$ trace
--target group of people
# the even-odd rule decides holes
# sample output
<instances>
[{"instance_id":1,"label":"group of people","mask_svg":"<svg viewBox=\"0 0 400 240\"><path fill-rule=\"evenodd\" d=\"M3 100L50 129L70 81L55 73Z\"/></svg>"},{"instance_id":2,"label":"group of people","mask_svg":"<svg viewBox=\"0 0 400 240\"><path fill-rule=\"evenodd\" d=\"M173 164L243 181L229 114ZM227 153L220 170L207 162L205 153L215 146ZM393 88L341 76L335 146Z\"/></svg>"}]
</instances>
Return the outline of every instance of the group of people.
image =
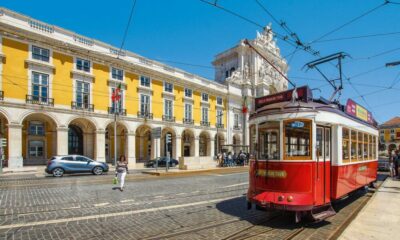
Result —
<instances>
[{"instance_id":1,"label":"group of people","mask_svg":"<svg viewBox=\"0 0 400 240\"><path fill-rule=\"evenodd\" d=\"M400 160L400 152L398 151L393 151L390 157L390 173L391 177L396 178L400 178L399 174Z\"/></svg>"},{"instance_id":2,"label":"group of people","mask_svg":"<svg viewBox=\"0 0 400 240\"><path fill-rule=\"evenodd\" d=\"M248 164L249 156L249 154L244 152L241 149L239 153L230 152L226 153L227 152L219 153L217 156L218 161L218 165L221 167L229 167L238 166L243 166Z\"/></svg>"}]
</instances>

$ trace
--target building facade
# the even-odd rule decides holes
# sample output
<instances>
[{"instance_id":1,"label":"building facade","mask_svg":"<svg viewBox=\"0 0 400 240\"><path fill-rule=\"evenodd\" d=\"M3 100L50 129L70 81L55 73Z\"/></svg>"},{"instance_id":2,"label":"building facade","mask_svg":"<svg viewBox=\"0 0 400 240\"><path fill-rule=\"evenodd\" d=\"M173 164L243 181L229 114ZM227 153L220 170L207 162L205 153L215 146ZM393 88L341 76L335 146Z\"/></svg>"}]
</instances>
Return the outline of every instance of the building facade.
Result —
<instances>
[{"instance_id":1,"label":"building facade","mask_svg":"<svg viewBox=\"0 0 400 240\"><path fill-rule=\"evenodd\" d=\"M228 52L217 55L215 62L217 81L213 81L117 48L58 27L45 23L6 9L0 9L0 137L7 139L8 144L3 150L7 166L11 168L44 164L53 155L77 154L84 155L97 160L112 163L114 159L114 150L128 158L131 167L140 167L143 162L170 153L172 157L178 159L182 157L198 158L204 161L212 161L217 152L226 144L244 145L248 144L245 124L249 115L242 113L243 96L247 96L250 104L254 96L283 89L288 87L275 76L268 80L270 72L266 71L253 52L240 44L231 52L238 52L227 58ZM272 58L280 60L282 71L287 72L286 64L280 57L268 28L253 41L260 43ZM121 85L121 100L118 106L113 106L111 98L113 90ZM227 78L221 78L221 66L235 68ZM152 137L150 130L161 127L161 138L156 139ZM114 129L114 113L118 108L117 127ZM117 143L114 147L114 130L117 134ZM166 143L165 138L172 138L171 143ZM227 65L233 60L237 65ZM264 90L254 91L260 87Z\"/></svg>"},{"instance_id":2,"label":"building facade","mask_svg":"<svg viewBox=\"0 0 400 240\"><path fill-rule=\"evenodd\" d=\"M380 125L379 124L380 140L380 148L381 152L389 153L393 151L394 150L400 150L400 117L394 117L388 121Z\"/></svg>"}]
</instances>

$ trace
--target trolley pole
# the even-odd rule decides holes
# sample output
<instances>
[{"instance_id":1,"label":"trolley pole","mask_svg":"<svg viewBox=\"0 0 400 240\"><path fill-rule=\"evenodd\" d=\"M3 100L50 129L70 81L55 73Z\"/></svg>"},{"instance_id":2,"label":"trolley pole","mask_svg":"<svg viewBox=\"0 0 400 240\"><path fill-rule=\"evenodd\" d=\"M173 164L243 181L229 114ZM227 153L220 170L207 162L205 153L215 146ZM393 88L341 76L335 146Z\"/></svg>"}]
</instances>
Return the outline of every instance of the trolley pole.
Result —
<instances>
[{"instance_id":1,"label":"trolley pole","mask_svg":"<svg viewBox=\"0 0 400 240\"><path fill-rule=\"evenodd\" d=\"M117 105L115 100L114 102L114 165L116 168L117 164Z\"/></svg>"}]
</instances>

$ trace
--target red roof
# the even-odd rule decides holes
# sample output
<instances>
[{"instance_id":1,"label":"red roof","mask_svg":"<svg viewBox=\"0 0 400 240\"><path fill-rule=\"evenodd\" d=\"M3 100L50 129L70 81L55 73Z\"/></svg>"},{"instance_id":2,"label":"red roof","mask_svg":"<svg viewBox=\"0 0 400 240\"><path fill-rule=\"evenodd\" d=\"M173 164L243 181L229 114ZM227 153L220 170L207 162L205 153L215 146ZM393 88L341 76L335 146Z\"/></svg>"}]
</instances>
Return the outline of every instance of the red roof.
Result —
<instances>
[{"instance_id":1,"label":"red roof","mask_svg":"<svg viewBox=\"0 0 400 240\"><path fill-rule=\"evenodd\" d=\"M400 125L400 117L395 117L391 119L381 125L382 126L387 126Z\"/></svg>"}]
</instances>

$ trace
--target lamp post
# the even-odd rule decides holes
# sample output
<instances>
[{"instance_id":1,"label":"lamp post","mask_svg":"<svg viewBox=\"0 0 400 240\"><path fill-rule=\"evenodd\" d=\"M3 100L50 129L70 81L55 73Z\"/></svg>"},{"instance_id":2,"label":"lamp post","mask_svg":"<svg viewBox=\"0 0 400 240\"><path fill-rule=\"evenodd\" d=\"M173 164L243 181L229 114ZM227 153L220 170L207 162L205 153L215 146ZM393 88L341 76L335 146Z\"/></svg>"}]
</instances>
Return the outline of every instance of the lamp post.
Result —
<instances>
[{"instance_id":1,"label":"lamp post","mask_svg":"<svg viewBox=\"0 0 400 240\"><path fill-rule=\"evenodd\" d=\"M222 111L221 113L217 115L217 137L216 141L217 147L217 154L216 152L217 156L219 152L219 137L218 132L219 128L221 125L223 113Z\"/></svg>"}]
</instances>

